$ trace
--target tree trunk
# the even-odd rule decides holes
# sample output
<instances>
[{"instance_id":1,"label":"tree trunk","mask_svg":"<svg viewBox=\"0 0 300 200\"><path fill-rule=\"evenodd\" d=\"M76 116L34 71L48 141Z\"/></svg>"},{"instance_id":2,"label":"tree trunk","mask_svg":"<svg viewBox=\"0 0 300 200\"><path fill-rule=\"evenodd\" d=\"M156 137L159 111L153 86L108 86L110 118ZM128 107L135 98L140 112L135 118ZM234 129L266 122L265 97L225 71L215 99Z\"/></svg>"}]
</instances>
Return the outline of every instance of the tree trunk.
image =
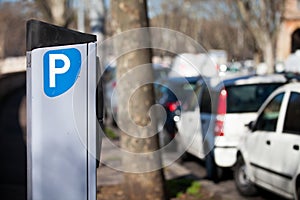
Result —
<instances>
[{"instance_id":1,"label":"tree trunk","mask_svg":"<svg viewBox=\"0 0 300 200\"><path fill-rule=\"evenodd\" d=\"M118 105L118 117L117 121L118 125L122 131L121 140L121 148L127 152L131 152L133 156L123 156L122 163L126 172L124 175L124 191L126 199L135 200L145 199L152 200L156 199L159 200L165 199L164 180L163 172L161 168L161 160L159 155L150 154L159 148L158 139L156 132L156 125L154 117L149 117L149 111L152 105L155 103L153 83L153 74L151 62L151 49L145 49L135 50L138 42L143 47L149 47L150 43L150 33L143 31L141 36L138 31L128 36L123 36L121 42L117 44L117 50L125 47L131 51L124 55L120 55L117 60L117 79ZM135 28L148 27L148 22L146 5L146 0L117 0L112 2L112 11L113 19L112 23L116 25L118 33ZM148 156L141 156L149 153Z\"/></svg>"},{"instance_id":2,"label":"tree trunk","mask_svg":"<svg viewBox=\"0 0 300 200\"><path fill-rule=\"evenodd\" d=\"M272 45L271 40L269 43L268 41L264 47L263 46L262 52L264 60L268 67L268 69L267 73L269 74L274 73L274 69L275 61L274 63L275 58L274 53L276 52L274 52L275 50Z\"/></svg>"},{"instance_id":3,"label":"tree trunk","mask_svg":"<svg viewBox=\"0 0 300 200\"><path fill-rule=\"evenodd\" d=\"M50 22L56 25L67 27L72 19L72 17L69 9L67 6L66 0L35 0L39 8L48 22Z\"/></svg>"},{"instance_id":4,"label":"tree trunk","mask_svg":"<svg viewBox=\"0 0 300 200\"><path fill-rule=\"evenodd\" d=\"M65 16L66 6L66 0L49 0L50 10L51 10L52 18L54 23L60 26L65 26L66 22Z\"/></svg>"},{"instance_id":5,"label":"tree trunk","mask_svg":"<svg viewBox=\"0 0 300 200\"><path fill-rule=\"evenodd\" d=\"M7 31L2 31L4 32L0 32L0 59L3 59L5 56L5 38L4 40L5 36L5 32Z\"/></svg>"},{"instance_id":6,"label":"tree trunk","mask_svg":"<svg viewBox=\"0 0 300 200\"><path fill-rule=\"evenodd\" d=\"M259 3L252 1L246 1L234 0L237 4L238 9L241 16L242 23L249 29L254 39L256 44L261 52L262 52L263 60L267 65L268 67L267 73L274 73L275 55L275 48L278 34L279 26L279 21L275 22L276 17L272 18L268 18L269 15L276 16L281 13L274 13L280 11L278 10L283 10L282 6L283 6L282 2L278 1L279 2L271 1L259 1ZM252 2L255 6L249 6ZM260 13L259 17L257 17L257 13ZM267 27L273 27L271 28Z\"/></svg>"},{"instance_id":7,"label":"tree trunk","mask_svg":"<svg viewBox=\"0 0 300 200\"><path fill-rule=\"evenodd\" d=\"M262 58L264 63L268 66L267 73L270 74L274 72L275 56L275 48L270 35L265 31L254 29L252 30L255 40L257 41L259 50L262 52Z\"/></svg>"}]
</instances>

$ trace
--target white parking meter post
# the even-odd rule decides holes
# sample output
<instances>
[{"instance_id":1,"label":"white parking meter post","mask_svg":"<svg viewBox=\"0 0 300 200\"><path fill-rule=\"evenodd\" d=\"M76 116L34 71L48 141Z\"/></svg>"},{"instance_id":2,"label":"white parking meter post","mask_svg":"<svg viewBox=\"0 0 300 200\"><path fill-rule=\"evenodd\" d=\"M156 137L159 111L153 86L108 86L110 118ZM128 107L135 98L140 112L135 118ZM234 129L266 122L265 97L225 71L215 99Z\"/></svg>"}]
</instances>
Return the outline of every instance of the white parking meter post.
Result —
<instances>
[{"instance_id":1,"label":"white parking meter post","mask_svg":"<svg viewBox=\"0 0 300 200\"><path fill-rule=\"evenodd\" d=\"M99 145L97 114L101 112L102 107L97 106L97 99L102 100L101 92L97 94L96 39L94 35L81 33L35 20L29 20L27 24L27 143L27 154L28 200L96 200L96 168L97 164L96 155L100 154L96 149L100 149ZM98 116L98 120L102 121L102 116Z\"/></svg>"}]
</instances>

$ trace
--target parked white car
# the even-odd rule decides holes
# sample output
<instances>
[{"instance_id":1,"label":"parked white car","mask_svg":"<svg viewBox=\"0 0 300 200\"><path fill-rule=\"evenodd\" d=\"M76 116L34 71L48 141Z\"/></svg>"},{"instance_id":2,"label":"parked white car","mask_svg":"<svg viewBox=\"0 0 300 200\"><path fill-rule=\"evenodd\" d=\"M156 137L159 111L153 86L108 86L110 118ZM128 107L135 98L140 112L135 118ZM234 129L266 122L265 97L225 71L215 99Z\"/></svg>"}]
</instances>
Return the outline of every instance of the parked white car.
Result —
<instances>
[{"instance_id":1,"label":"parked white car","mask_svg":"<svg viewBox=\"0 0 300 200\"><path fill-rule=\"evenodd\" d=\"M179 140L183 145L188 147L187 152L201 159L205 159L208 178L217 181L222 175L223 168L233 167L236 162L237 147L241 136L247 129L244 125L250 121L256 118L258 109L266 99L275 89L284 84L287 80L284 75L275 75L257 76L248 76L222 77L217 79L211 78L199 83L195 91L199 96L198 100L190 100L198 105L193 106L189 106L189 110L182 110L181 116L181 120L176 123L179 131Z\"/></svg>"},{"instance_id":2,"label":"parked white car","mask_svg":"<svg viewBox=\"0 0 300 200\"><path fill-rule=\"evenodd\" d=\"M253 195L257 192L255 185L258 185L286 198L293 199L291 198L300 199L300 114L300 83L290 83L279 88L274 92L270 96L262 106L259 111L256 121L249 123L249 130L242 139L237 156L237 162L234 174L236 186L240 193L244 195Z\"/></svg>"}]
</instances>

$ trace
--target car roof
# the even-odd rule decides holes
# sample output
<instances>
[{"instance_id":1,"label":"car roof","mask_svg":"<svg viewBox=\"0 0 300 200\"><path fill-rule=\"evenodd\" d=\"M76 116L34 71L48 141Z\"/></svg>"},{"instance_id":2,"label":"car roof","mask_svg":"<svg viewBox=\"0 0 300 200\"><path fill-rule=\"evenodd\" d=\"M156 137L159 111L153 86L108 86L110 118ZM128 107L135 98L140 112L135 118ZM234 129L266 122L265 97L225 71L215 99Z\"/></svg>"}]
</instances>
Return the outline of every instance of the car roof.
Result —
<instances>
[{"instance_id":1,"label":"car roof","mask_svg":"<svg viewBox=\"0 0 300 200\"><path fill-rule=\"evenodd\" d=\"M201 76L196 76L194 77L172 77L168 79L168 82L171 83L178 83L176 84L185 83L196 83L198 81L203 79L203 77Z\"/></svg>"},{"instance_id":2,"label":"car roof","mask_svg":"<svg viewBox=\"0 0 300 200\"><path fill-rule=\"evenodd\" d=\"M281 91L295 91L300 92L300 83L298 82L293 82L286 84L280 87L276 90L275 89L274 93L277 93Z\"/></svg>"},{"instance_id":3,"label":"car roof","mask_svg":"<svg viewBox=\"0 0 300 200\"><path fill-rule=\"evenodd\" d=\"M258 113L261 113L262 111L265 107L270 101L275 96L280 93L285 92L286 92L290 91L295 92L295 91L300 93L300 83L298 82L290 82L292 83L288 83L283 85L279 87L270 94L269 96L261 106L259 110L258 109Z\"/></svg>"},{"instance_id":4,"label":"car roof","mask_svg":"<svg viewBox=\"0 0 300 200\"><path fill-rule=\"evenodd\" d=\"M210 83L211 87L220 88L225 86L242 85L260 84L269 83L285 83L289 80L282 74L272 74L268 75L253 75L235 76L223 77L211 78L213 79L209 80L209 85Z\"/></svg>"}]
</instances>

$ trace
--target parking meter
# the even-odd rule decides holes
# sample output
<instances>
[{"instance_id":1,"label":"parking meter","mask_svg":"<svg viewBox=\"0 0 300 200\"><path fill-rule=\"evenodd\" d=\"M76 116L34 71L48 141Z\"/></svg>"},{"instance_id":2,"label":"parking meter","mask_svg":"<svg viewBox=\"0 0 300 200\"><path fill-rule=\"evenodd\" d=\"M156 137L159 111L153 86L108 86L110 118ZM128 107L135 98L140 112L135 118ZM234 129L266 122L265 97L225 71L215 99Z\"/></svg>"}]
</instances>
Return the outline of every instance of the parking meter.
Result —
<instances>
[{"instance_id":1,"label":"parking meter","mask_svg":"<svg viewBox=\"0 0 300 200\"><path fill-rule=\"evenodd\" d=\"M97 105L97 98L101 102L101 90L97 93L97 78L98 71L96 57L96 36L82 33L34 20L29 20L27 24L27 142L27 178L28 186L27 193L29 200L96 200L96 169L99 144L97 114L101 122L102 104Z\"/></svg>"}]
</instances>

